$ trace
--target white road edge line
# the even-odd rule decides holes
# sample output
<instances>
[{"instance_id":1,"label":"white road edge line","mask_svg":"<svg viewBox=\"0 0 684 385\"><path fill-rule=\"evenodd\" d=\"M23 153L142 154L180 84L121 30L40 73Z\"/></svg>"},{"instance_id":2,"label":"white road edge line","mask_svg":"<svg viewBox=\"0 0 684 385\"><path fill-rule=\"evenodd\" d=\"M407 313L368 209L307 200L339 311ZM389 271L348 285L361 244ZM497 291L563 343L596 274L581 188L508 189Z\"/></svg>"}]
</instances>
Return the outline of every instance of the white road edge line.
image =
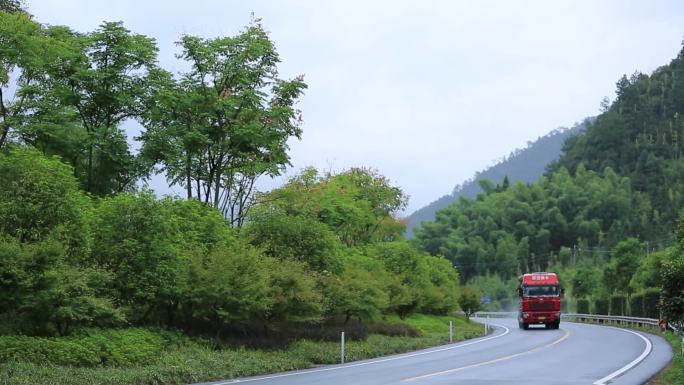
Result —
<instances>
[{"instance_id":1,"label":"white road edge line","mask_svg":"<svg viewBox=\"0 0 684 385\"><path fill-rule=\"evenodd\" d=\"M272 379L292 376L336 370L368 365L403 359L418 356L436 353L460 348L480 343L505 336L510 332L510 329L505 326L496 324L489 324L506 329L503 333L493 336L466 343L453 346L415 353L404 354L400 356L368 361L318 369L308 370L261 377L242 379L231 380L226 382L210 383L212 385L227 385L231 384L256 381Z\"/></svg>"},{"instance_id":2,"label":"white road edge line","mask_svg":"<svg viewBox=\"0 0 684 385\"><path fill-rule=\"evenodd\" d=\"M646 347L639 357L634 360L625 366L614 372L600 379L593 383L593 385L604 385L613 379L621 375L635 366L645 359L650 353L652 349L652 344L650 340L639 333L629 330L619 328L609 327L615 329L622 331L631 333L638 336L645 341Z\"/></svg>"},{"instance_id":3,"label":"white road edge line","mask_svg":"<svg viewBox=\"0 0 684 385\"><path fill-rule=\"evenodd\" d=\"M413 377L402 379L402 382L414 381L420 379L433 377L462 371L468 369L475 368L512 359L518 357L545 349L560 343L567 339L571 334L569 330L563 329L565 333L561 338L549 344L536 347L532 349L502 357L465 366L446 370Z\"/></svg>"}]
</instances>

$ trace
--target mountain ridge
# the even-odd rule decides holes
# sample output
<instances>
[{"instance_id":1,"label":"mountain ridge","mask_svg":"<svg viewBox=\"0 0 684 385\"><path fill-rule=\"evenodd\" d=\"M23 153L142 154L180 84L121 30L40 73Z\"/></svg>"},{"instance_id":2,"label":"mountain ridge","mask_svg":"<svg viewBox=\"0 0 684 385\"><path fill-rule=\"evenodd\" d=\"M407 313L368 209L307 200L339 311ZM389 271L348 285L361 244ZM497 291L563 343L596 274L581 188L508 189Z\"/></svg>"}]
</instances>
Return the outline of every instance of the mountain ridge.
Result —
<instances>
[{"instance_id":1,"label":"mountain ridge","mask_svg":"<svg viewBox=\"0 0 684 385\"><path fill-rule=\"evenodd\" d=\"M547 171L547 166L560 157L566 139L584 131L586 127L594 118L588 117L569 128L565 127L556 128L545 135L539 137L534 141L529 141L527 147L520 149L516 149L496 164L476 173L473 177L455 186L451 193L440 197L426 206L418 209L406 217L407 225L405 236L409 238L413 236L414 229L424 221L434 221L436 212L463 197L472 199L482 192L480 181L488 180L495 184L501 183L507 175L510 183L520 182L529 183L534 182Z\"/></svg>"}]
</instances>

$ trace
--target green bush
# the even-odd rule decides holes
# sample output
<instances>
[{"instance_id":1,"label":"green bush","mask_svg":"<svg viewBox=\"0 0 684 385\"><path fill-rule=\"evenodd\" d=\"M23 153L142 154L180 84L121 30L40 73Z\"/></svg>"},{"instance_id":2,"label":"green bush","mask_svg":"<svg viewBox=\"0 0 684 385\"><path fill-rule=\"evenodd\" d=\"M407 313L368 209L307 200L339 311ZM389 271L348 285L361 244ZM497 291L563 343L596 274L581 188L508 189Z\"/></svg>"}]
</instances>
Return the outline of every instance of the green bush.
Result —
<instances>
[{"instance_id":1,"label":"green bush","mask_svg":"<svg viewBox=\"0 0 684 385\"><path fill-rule=\"evenodd\" d=\"M161 334L143 329L122 329L98 330L94 329L86 331L79 335L61 338L51 338L20 336L0 336L0 362L27 362L39 364L50 364L66 366L89 367L101 365L114 366L125 366L146 364L152 362L162 352L167 341Z\"/></svg>"},{"instance_id":2,"label":"green bush","mask_svg":"<svg viewBox=\"0 0 684 385\"><path fill-rule=\"evenodd\" d=\"M644 317L644 293L639 293L631 296L629 300L630 308L630 316L635 317Z\"/></svg>"},{"instance_id":3,"label":"green bush","mask_svg":"<svg viewBox=\"0 0 684 385\"><path fill-rule=\"evenodd\" d=\"M590 304L589 300L584 298L581 298L577 300L577 313L582 314L589 314L590 312Z\"/></svg>"},{"instance_id":4,"label":"green bush","mask_svg":"<svg viewBox=\"0 0 684 385\"><path fill-rule=\"evenodd\" d=\"M626 307L627 299L626 295L622 294L615 294L610 297L610 315L624 316L626 313Z\"/></svg>"},{"instance_id":5,"label":"green bush","mask_svg":"<svg viewBox=\"0 0 684 385\"><path fill-rule=\"evenodd\" d=\"M608 315L609 311L609 301L606 299L599 298L595 300L594 301L594 309L593 314L602 315Z\"/></svg>"},{"instance_id":6,"label":"green bush","mask_svg":"<svg viewBox=\"0 0 684 385\"><path fill-rule=\"evenodd\" d=\"M660 289L656 288L649 288L644 291L644 316L647 318L656 318L656 319L660 317L660 309L659 305L660 299Z\"/></svg>"},{"instance_id":7,"label":"green bush","mask_svg":"<svg viewBox=\"0 0 684 385\"><path fill-rule=\"evenodd\" d=\"M58 365L73 366L93 366L99 364L101 361L97 351L93 346L88 346L73 340L68 340L61 338L48 338L21 336L0 336L0 362L13 362L50 363Z\"/></svg>"},{"instance_id":8,"label":"green bush","mask_svg":"<svg viewBox=\"0 0 684 385\"><path fill-rule=\"evenodd\" d=\"M74 346L82 345L84 358L72 361L86 361L104 352L98 344L107 342L110 356L117 351L121 360L125 357L130 364L113 365L111 357L104 366L99 360L88 367L72 364L54 364L57 360L53 357L51 361L37 357L30 362L24 359L26 350L16 353L15 357L5 362L0 361L0 384L25 385L113 385L137 385L193 383L307 368L321 364L333 364L339 362L339 340L332 342L305 340L299 340L289 345L287 349L254 349L243 347L237 348L226 345L213 345L208 341L189 338L180 334L161 330L129 329L125 330L88 330L69 337L55 338L41 338L21 337L16 340L58 344L71 340L74 345L62 344L62 355L74 355L78 351L69 351ZM414 350L448 342L448 322L454 320L455 341L482 336L482 325L472 322L467 322L461 317L439 317L417 314L400 321L398 316L391 316L384 322L405 324L423 332L422 337L391 337L375 334L369 336L367 340L348 340L346 360L349 361ZM0 352L8 351L4 345L0 345ZM150 349L158 344L159 350ZM149 358L151 350L156 352Z\"/></svg>"},{"instance_id":9,"label":"green bush","mask_svg":"<svg viewBox=\"0 0 684 385\"><path fill-rule=\"evenodd\" d=\"M368 330L370 333L383 335L390 336L413 337L419 337L421 333L418 329L407 324L403 323L376 322L368 326Z\"/></svg>"}]
</instances>

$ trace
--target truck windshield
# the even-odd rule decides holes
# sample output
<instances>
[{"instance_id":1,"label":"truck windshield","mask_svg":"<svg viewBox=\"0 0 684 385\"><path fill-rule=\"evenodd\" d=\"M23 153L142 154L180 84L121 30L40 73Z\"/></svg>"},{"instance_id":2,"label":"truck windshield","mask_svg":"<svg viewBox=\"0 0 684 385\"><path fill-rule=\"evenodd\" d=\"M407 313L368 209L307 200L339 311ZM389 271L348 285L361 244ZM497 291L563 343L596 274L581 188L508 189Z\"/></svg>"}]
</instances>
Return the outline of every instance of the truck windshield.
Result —
<instances>
[{"instance_id":1,"label":"truck windshield","mask_svg":"<svg viewBox=\"0 0 684 385\"><path fill-rule=\"evenodd\" d=\"M524 289L524 296L529 297L537 297L558 296L558 286L548 285L542 285L536 286L526 286Z\"/></svg>"}]
</instances>

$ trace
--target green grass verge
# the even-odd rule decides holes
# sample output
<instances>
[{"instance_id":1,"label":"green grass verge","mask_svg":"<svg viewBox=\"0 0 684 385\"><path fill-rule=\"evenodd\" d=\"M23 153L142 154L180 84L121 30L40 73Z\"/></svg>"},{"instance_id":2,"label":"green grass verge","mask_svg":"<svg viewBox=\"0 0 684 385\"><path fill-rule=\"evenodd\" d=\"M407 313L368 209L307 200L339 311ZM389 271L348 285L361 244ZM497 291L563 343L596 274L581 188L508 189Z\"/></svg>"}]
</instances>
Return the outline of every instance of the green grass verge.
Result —
<instances>
[{"instance_id":1,"label":"green grass verge","mask_svg":"<svg viewBox=\"0 0 684 385\"><path fill-rule=\"evenodd\" d=\"M144 329L125 329L96 331L66 338L41 339L30 337L0 337L0 385L82 385L89 384L134 385L170 385L208 381L307 368L323 364L339 363L339 344L335 342L325 342L301 340L290 345L287 349L269 350L224 347L216 350L209 341L194 339L170 332ZM390 337L383 335L372 334L364 341L348 341L346 360L351 361L410 351L441 344L448 342L448 330L449 320L454 319L455 340L462 340L482 335L482 326L457 317L416 315L403 320L392 317L382 321L388 323L405 323L420 331L420 337Z\"/></svg>"},{"instance_id":2,"label":"green grass verge","mask_svg":"<svg viewBox=\"0 0 684 385\"><path fill-rule=\"evenodd\" d=\"M666 332L663 336L672 346L674 354L673 358L669 365L657 376L653 380L649 382L649 385L684 385L684 357L681 353L681 337L678 336L671 332Z\"/></svg>"}]
</instances>

